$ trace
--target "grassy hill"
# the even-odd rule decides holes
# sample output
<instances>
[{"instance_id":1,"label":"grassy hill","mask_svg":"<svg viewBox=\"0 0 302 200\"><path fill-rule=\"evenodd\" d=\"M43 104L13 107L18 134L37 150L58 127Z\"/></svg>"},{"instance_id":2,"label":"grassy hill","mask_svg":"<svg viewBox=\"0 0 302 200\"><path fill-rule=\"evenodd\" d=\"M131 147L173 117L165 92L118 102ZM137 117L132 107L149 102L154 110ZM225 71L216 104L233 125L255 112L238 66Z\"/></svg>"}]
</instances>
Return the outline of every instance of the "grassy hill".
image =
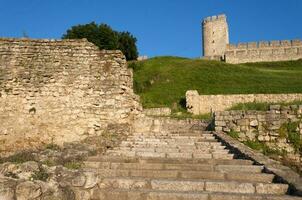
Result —
<instances>
[{"instance_id":1,"label":"grassy hill","mask_svg":"<svg viewBox=\"0 0 302 200\"><path fill-rule=\"evenodd\" d=\"M130 67L134 69L134 84L135 92L140 95L144 107L159 107L168 106L178 110L184 102L185 94L186 90L197 90L201 94L223 94L256 93L302 93L302 60L295 61L264 63L232 64L228 64L221 62L196 59L191 59L176 57L157 57L144 61L128 63Z\"/></svg>"}]
</instances>

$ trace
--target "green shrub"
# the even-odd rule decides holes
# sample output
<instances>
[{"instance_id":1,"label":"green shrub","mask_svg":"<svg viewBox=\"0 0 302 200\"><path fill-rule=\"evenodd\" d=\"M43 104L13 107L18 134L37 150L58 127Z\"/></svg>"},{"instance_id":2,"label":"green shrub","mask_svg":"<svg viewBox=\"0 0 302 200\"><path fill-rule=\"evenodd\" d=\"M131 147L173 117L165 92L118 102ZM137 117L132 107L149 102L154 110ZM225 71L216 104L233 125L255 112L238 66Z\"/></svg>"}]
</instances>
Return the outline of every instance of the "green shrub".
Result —
<instances>
[{"instance_id":1,"label":"green shrub","mask_svg":"<svg viewBox=\"0 0 302 200\"><path fill-rule=\"evenodd\" d=\"M253 149L261 152L265 155L282 155L282 157L285 153L285 152L273 149L272 149L263 142L261 142L257 140L253 141L252 140L248 140L244 142L243 143Z\"/></svg>"},{"instance_id":2,"label":"green shrub","mask_svg":"<svg viewBox=\"0 0 302 200\"><path fill-rule=\"evenodd\" d=\"M83 163L78 161L68 161L70 162L66 162L64 165L64 167L68 168L69 169L80 169L81 168Z\"/></svg>"},{"instance_id":3,"label":"green shrub","mask_svg":"<svg viewBox=\"0 0 302 200\"><path fill-rule=\"evenodd\" d=\"M48 177L49 179L49 175L44 168L40 166L39 169L39 171L37 171L33 174L31 178L34 180L36 180L45 181L43 182L47 181Z\"/></svg>"},{"instance_id":4,"label":"green shrub","mask_svg":"<svg viewBox=\"0 0 302 200\"><path fill-rule=\"evenodd\" d=\"M0 163L8 162L17 163L17 164L19 163L23 163L29 161L35 161L35 156L34 158L33 152L29 151L24 151L17 153L11 156L5 158L1 158L0 161Z\"/></svg>"},{"instance_id":5,"label":"green shrub","mask_svg":"<svg viewBox=\"0 0 302 200\"><path fill-rule=\"evenodd\" d=\"M302 140L300 139L300 135L297 131L298 126L300 122L287 122L283 124L282 124L279 130L279 136L283 138L287 138L290 143L291 143L294 148L296 152L301 152L302 150Z\"/></svg>"},{"instance_id":6,"label":"green shrub","mask_svg":"<svg viewBox=\"0 0 302 200\"><path fill-rule=\"evenodd\" d=\"M233 130L232 130L226 134L228 134L228 135L235 139L238 139L239 137L239 132L237 132Z\"/></svg>"},{"instance_id":7,"label":"green shrub","mask_svg":"<svg viewBox=\"0 0 302 200\"><path fill-rule=\"evenodd\" d=\"M59 145L52 143L48 144L45 146L45 149L58 150L60 150L61 149Z\"/></svg>"}]
</instances>

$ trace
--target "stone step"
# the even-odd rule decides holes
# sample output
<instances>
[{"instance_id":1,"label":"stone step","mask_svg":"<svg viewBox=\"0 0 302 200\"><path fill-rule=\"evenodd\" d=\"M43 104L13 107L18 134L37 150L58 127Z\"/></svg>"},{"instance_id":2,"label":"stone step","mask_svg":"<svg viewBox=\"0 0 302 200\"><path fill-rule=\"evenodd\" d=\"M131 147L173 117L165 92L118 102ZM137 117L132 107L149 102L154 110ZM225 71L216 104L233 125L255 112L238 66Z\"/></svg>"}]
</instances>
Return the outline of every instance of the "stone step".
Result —
<instances>
[{"instance_id":1,"label":"stone step","mask_svg":"<svg viewBox=\"0 0 302 200\"><path fill-rule=\"evenodd\" d=\"M122 141L125 142L144 142L144 141L152 143L161 142L163 142L162 143L171 141L172 142L177 141L190 142L194 141L195 142L217 142L217 139L213 138L199 138L201 137L195 138L178 138L180 139L174 138L170 138L162 139L154 138L150 139L146 138L129 138L128 136L127 140Z\"/></svg>"},{"instance_id":2,"label":"stone step","mask_svg":"<svg viewBox=\"0 0 302 200\"><path fill-rule=\"evenodd\" d=\"M163 139L159 140L151 139L150 140L146 139L129 139L122 142L123 143L127 143L144 144L167 144L171 143L182 144L193 144L197 142L206 143L204 142L220 143L215 139L203 139L199 138L197 139Z\"/></svg>"},{"instance_id":3,"label":"stone step","mask_svg":"<svg viewBox=\"0 0 302 200\"><path fill-rule=\"evenodd\" d=\"M140 151L150 152L154 152L171 153L187 152L194 153L229 153L229 150L225 149L218 149L200 148L188 148L184 149L178 148L155 148L147 147L143 148L139 147L119 147L114 149L114 150L127 151L137 151L142 152Z\"/></svg>"},{"instance_id":4,"label":"stone step","mask_svg":"<svg viewBox=\"0 0 302 200\"><path fill-rule=\"evenodd\" d=\"M233 154L225 153L219 153L221 152L215 153L216 152L210 153L186 153L188 152L181 153L183 152L175 153L156 152L140 151L130 151L114 150L111 150L107 151L108 155L121 156L137 157L160 158L189 158L187 159L195 158L199 158L212 159L210 158L217 159L221 158L228 159L233 159L234 157L234 155Z\"/></svg>"},{"instance_id":5,"label":"stone step","mask_svg":"<svg viewBox=\"0 0 302 200\"><path fill-rule=\"evenodd\" d=\"M185 143L181 143L177 144L172 142L170 143L153 143L135 142L124 141L118 146L123 147L134 147L132 146L141 147L171 147L169 148L176 147L182 148L205 147L210 147L210 148L223 146L224 147L220 142L199 142Z\"/></svg>"},{"instance_id":6,"label":"stone step","mask_svg":"<svg viewBox=\"0 0 302 200\"><path fill-rule=\"evenodd\" d=\"M132 135L127 138L144 138L157 139L170 138L168 139L173 138L194 138L192 139L197 138L215 138L215 136L211 134L190 134L186 135L182 134L181 135L177 134L166 134L162 135Z\"/></svg>"},{"instance_id":7,"label":"stone step","mask_svg":"<svg viewBox=\"0 0 302 200\"><path fill-rule=\"evenodd\" d=\"M232 193L200 192L191 192L189 193L183 192L167 191L151 190L103 190L96 192L93 199L100 200L158 200L302 200L302 197L297 197L285 195L274 195L252 194L236 194Z\"/></svg>"},{"instance_id":8,"label":"stone step","mask_svg":"<svg viewBox=\"0 0 302 200\"><path fill-rule=\"evenodd\" d=\"M199 158L194 159L166 158L141 158L127 157L113 156L105 155L103 156L98 156L90 157L86 160L88 161L97 162L101 162L122 163L155 163L176 164L215 164L236 165L252 165L254 162L250 160L238 159L229 160L231 159L197 159Z\"/></svg>"},{"instance_id":9,"label":"stone step","mask_svg":"<svg viewBox=\"0 0 302 200\"><path fill-rule=\"evenodd\" d=\"M185 180L187 179L192 180L218 180L243 182L264 183L272 183L275 176L272 174L258 173L248 172L246 173L238 171L239 172L231 172L209 171L190 171L168 170L156 170L152 169L148 170L122 169L97 169L93 170L89 169L85 169L85 171L92 171L97 172L99 177L126 177L131 178L129 177L150 178L170 179Z\"/></svg>"},{"instance_id":10,"label":"stone step","mask_svg":"<svg viewBox=\"0 0 302 200\"><path fill-rule=\"evenodd\" d=\"M181 180L155 179L139 178L113 177L108 178L103 178L98 184L100 189L121 189L134 190L141 189L165 191L191 192L222 192L226 193L247 194L269 194L282 195L288 193L288 184L257 183L244 182L230 181L226 181L204 180Z\"/></svg>"},{"instance_id":11,"label":"stone step","mask_svg":"<svg viewBox=\"0 0 302 200\"><path fill-rule=\"evenodd\" d=\"M113 163L109 162L103 162L88 161L84 162L86 167L90 168L109 169L120 169L147 170L176 170L180 171L182 170L186 171L189 170L193 172L196 171L203 171L208 172L212 171L221 172L238 172L257 173L261 173L263 170L263 166L255 165L243 165L230 163L228 164L179 164L157 163L123 163L117 162Z\"/></svg>"}]
</instances>

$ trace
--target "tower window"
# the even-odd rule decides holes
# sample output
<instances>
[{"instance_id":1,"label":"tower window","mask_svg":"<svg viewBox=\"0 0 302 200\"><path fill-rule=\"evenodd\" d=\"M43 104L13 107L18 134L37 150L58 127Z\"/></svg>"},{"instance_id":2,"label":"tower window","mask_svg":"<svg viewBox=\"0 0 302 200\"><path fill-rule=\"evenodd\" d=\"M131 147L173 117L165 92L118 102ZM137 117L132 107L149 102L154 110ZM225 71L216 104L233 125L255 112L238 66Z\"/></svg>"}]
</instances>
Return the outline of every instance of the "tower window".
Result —
<instances>
[{"instance_id":1,"label":"tower window","mask_svg":"<svg viewBox=\"0 0 302 200\"><path fill-rule=\"evenodd\" d=\"M212 42L213 43L215 43L214 39Z\"/></svg>"}]
</instances>

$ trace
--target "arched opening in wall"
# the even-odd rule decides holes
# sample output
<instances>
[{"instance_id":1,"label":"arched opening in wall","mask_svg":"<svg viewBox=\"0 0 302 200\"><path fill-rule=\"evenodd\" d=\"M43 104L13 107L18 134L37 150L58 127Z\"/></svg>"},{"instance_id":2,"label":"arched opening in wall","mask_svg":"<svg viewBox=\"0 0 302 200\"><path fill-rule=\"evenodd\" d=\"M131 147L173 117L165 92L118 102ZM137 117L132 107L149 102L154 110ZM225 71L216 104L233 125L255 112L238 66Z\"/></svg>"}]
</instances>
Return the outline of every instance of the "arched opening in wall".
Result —
<instances>
[{"instance_id":1,"label":"arched opening in wall","mask_svg":"<svg viewBox=\"0 0 302 200\"><path fill-rule=\"evenodd\" d=\"M212 43L214 44L215 42L213 39Z\"/></svg>"}]
</instances>

